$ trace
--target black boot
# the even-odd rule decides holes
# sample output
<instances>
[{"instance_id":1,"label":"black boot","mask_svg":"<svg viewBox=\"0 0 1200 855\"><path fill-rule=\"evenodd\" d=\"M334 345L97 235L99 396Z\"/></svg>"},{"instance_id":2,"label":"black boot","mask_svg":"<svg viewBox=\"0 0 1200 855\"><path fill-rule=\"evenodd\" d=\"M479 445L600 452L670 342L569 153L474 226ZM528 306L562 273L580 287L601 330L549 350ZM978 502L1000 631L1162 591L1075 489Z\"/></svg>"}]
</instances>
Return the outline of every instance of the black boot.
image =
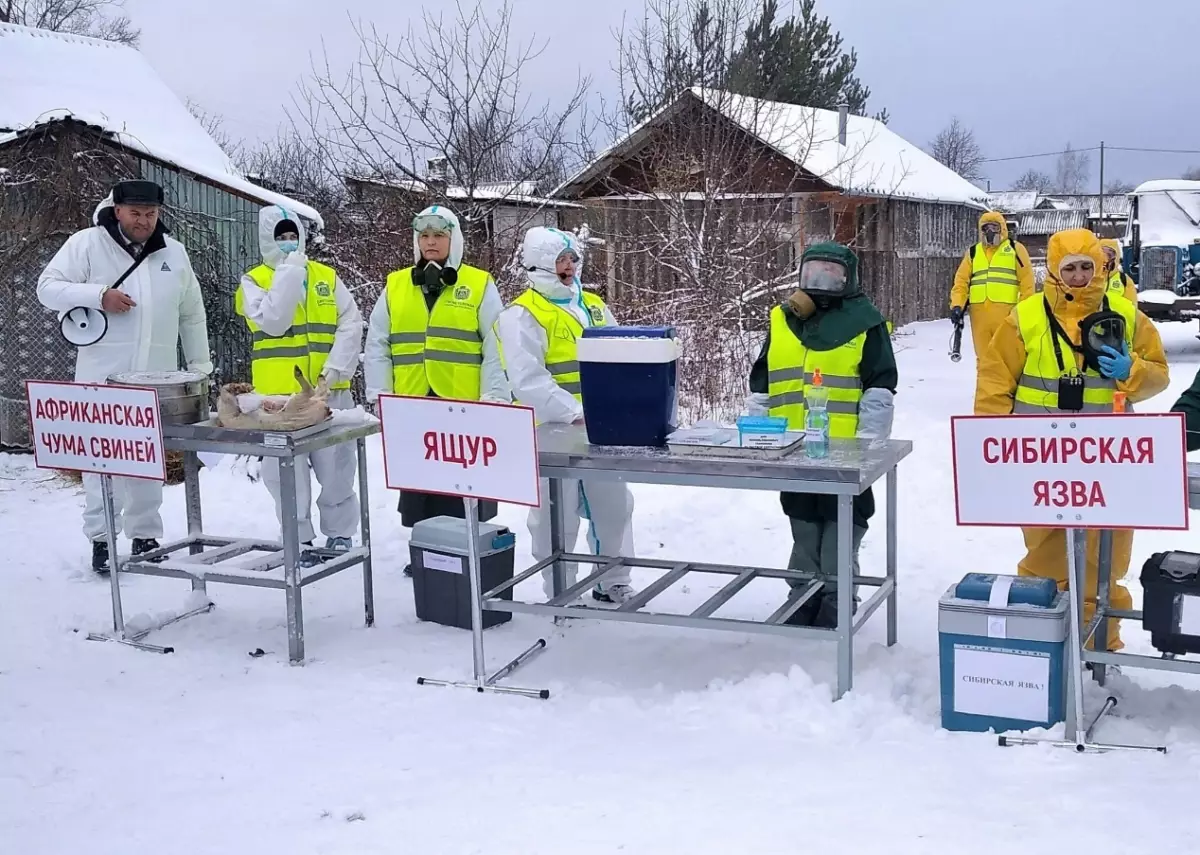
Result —
<instances>
[{"instance_id":1,"label":"black boot","mask_svg":"<svg viewBox=\"0 0 1200 855\"><path fill-rule=\"evenodd\" d=\"M132 538L132 557L136 559L138 556L160 549L160 544L155 538ZM166 557L159 557L147 560L151 563L160 563Z\"/></svg>"},{"instance_id":2,"label":"black boot","mask_svg":"<svg viewBox=\"0 0 1200 855\"><path fill-rule=\"evenodd\" d=\"M412 576L412 569L411 564L406 564L403 570L403 576L411 578Z\"/></svg>"},{"instance_id":3,"label":"black boot","mask_svg":"<svg viewBox=\"0 0 1200 855\"><path fill-rule=\"evenodd\" d=\"M101 540L97 541L92 541L92 567L93 571L100 575L105 576L110 573L109 554L108 545L106 541Z\"/></svg>"},{"instance_id":4,"label":"black boot","mask_svg":"<svg viewBox=\"0 0 1200 855\"><path fill-rule=\"evenodd\" d=\"M836 629L838 625L838 592L834 590L828 590L819 595L819 603L812 626L827 629ZM852 599L852 615L857 613L858 601L856 597Z\"/></svg>"},{"instance_id":5,"label":"black boot","mask_svg":"<svg viewBox=\"0 0 1200 855\"><path fill-rule=\"evenodd\" d=\"M821 598L818 593L807 601L783 622L785 625L796 626L812 626L817 614L821 602Z\"/></svg>"}]
</instances>

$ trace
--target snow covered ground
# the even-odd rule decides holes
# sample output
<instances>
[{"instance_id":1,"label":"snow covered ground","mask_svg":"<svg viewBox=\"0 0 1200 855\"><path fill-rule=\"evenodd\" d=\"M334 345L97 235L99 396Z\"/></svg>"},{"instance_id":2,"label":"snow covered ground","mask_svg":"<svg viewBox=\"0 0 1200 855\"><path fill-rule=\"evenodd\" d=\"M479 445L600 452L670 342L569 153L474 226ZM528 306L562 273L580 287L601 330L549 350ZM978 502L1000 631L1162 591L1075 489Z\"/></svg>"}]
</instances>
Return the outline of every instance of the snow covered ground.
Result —
<instances>
[{"instance_id":1,"label":"snow covered ground","mask_svg":"<svg viewBox=\"0 0 1200 855\"><path fill-rule=\"evenodd\" d=\"M554 691L548 702L415 685L416 676L469 677L470 634L415 621L410 582L401 575L407 547L375 446L372 499L378 625L362 627L360 576L347 572L305 590L308 667L288 666L283 596L276 591L211 586L218 609L153 636L177 651L162 657L84 639L110 626L108 583L91 575L79 526L81 493L33 467L29 457L0 455L0 720L0 852L60 855L119 853L556 853L1022 853L1191 851L1196 825L1178 805L1194 788L1200 753L1200 678L1128 670L1114 682L1123 702L1101 734L1108 742L1169 742L1171 753L1080 756L1046 747L999 749L992 735L947 733L938 726L937 598L967 570L1013 572L1022 544L1017 530L959 529L954 525L948 415L971 410L973 360L946 359L950 328L945 322L911 326L896 336L902 377L894 435L916 441L900 475L900 645L887 650L880 611L856 644L856 688L842 702L830 702L836 651L832 645L583 621L560 629L525 615L486 634L493 666L544 634L551 647L511 681ZM775 495L636 486L636 540L642 555L783 565L791 541ZM267 490L226 466L202 473L206 529L261 537L275 527ZM1194 325L1163 325L1172 369L1172 388L1139 410L1168 409L1200 367ZM178 609L190 594L185 582L130 577L124 581L126 616ZM722 614L762 615L782 600L782 590L765 582L747 587ZM1196 547L1190 533L1138 533L1131 578L1152 550ZM169 539L184 534L183 488L169 488L164 506ZM712 590L677 586L655 602L678 608L701 602ZM884 558L881 526L864 543L864 565L876 573ZM518 562L528 559L523 510L509 507L500 518L519 533ZM1124 637L1133 652L1151 650L1139 626L1125 626ZM1090 709L1104 696L1091 688Z\"/></svg>"}]
</instances>

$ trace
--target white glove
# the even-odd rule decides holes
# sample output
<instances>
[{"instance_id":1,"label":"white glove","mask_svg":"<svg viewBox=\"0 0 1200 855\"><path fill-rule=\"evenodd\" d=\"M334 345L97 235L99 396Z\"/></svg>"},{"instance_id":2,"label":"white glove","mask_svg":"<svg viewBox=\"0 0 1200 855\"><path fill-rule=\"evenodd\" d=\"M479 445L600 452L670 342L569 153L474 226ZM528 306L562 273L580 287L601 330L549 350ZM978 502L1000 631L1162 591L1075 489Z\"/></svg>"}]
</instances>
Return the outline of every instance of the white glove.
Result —
<instances>
[{"instance_id":1,"label":"white glove","mask_svg":"<svg viewBox=\"0 0 1200 855\"><path fill-rule=\"evenodd\" d=\"M744 404L746 414L750 416L769 416L768 396L756 393L753 393L746 397Z\"/></svg>"}]
</instances>

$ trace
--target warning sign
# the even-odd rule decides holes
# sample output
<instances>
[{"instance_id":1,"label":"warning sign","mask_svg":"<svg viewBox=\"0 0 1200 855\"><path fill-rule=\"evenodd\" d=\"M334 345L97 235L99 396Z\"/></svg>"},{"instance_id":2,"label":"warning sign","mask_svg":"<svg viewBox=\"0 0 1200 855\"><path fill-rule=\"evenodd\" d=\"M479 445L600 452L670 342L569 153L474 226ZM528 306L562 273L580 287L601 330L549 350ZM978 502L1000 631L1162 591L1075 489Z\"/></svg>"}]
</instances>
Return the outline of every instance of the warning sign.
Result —
<instances>
[{"instance_id":1,"label":"warning sign","mask_svg":"<svg viewBox=\"0 0 1200 855\"><path fill-rule=\"evenodd\" d=\"M959 525L1083 528L1187 530L1188 526L1187 477L1184 415L1175 413L1154 414L1110 414L978 416L958 416L951 419L957 519Z\"/></svg>"},{"instance_id":2,"label":"warning sign","mask_svg":"<svg viewBox=\"0 0 1200 855\"><path fill-rule=\"evenodd\" d=\"M157 393L154 389L87 384L26 381L36 465L39 467L165 481L165 462Z\"/></svg>"}]
</instances>

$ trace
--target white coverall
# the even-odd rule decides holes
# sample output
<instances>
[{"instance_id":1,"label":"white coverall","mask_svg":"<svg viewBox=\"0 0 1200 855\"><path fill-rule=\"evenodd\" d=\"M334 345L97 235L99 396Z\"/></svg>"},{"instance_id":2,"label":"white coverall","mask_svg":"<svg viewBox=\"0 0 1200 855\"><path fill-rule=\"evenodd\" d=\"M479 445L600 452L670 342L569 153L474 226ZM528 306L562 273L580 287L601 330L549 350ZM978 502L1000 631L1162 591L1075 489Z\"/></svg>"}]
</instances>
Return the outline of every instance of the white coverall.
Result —
<instances>
[{"instance_id":1,"label":"white coverall","mask_svg":"<svg viewBox=\"0 0 1200 855\"><path fill-rule=\"evenodd\" d=\"M495 328L504 354L504 364L513 397L520 404L533 407L538 424L570 424L583 418L582 404L555 382L545 365L548 343L546 331L524 307L512 304L500 314ZM633 557L632 516L634 501L626 483L608 480L566 479L561 481L564 506L564 546L573 552L582 519L589 522L588 544L592 553ZM582 302L578 271L582 270L583 252L572 234L537 226L527 234L521 255L533 289L575 316L585 328L593 324ZM548 479L541 479L542 506L531 510L528 520L534 558L539 561L551 555L549 492ZM574 250L579 260L575 283L567 287L554 274L556 260L565 247ZM629 569L621 567L607 575L599 587L630 584ZM543 570L543 587L548 598L554 595L552 569ZM577 566L566 565L566 587L576 584ZM615 318L606 310L605 323L615 325Z\"/></svg>"},{"instance_id":2,"label":"white coverall","mask_svg":"<svg viewBox=\"0 0 1200 855\"><path fill-rule=\"evenodd\" d=\"M370 315L365 346L364 370L367 403L376 404L380 394L393 393L393 370L390 347L390 314L386 287L380 294ZM511 395L497 349L493 326L503 308L503 303L493 279L489 278L478 312L479 331L483 337L483 357L480 400L499 403L511 403ZM449 255L444 266L457 269L461 266L464 253L464 240L458 218L451 209L438 205L436 213L453 223ZM418 234L413 232L414 265L422 258ZM432 206L417 216L435 213Z\"/></svg>"},{"instance_id":3,"label":"white coverall","mask_svg":"<svg viewBox=\"0 0 1200 855\"><path fill-rule=\"evenodd\" d=\"M307 259L303 251L305 244L304 226L297 215L278 206L268 206L261 209L259 217L259 242L264 264L275 270L271 288L264 291L246 274L240 282L245 315L269 335L280 336L291 326L297 306L305 299L307 283ZM311 514L311 494L310 466L321 488L316 502L320 515L321 532L327 537L352 537L358 529L360 510L355 488L357 474L356 447L351 442L337 445L295 458L298 533L301 543L313 542L315 535ZM356 371L361 350L363 320L352 294L338 277L334 291L338 314L335 338L322 372L330 384L350 380ZM282 511L278 458L263 458L262 477L274 501L277 517L282 525ZM283 218L296 223L301 249L284 257L274 238L275 227ZM331 392L328 403L332 409L353 409L354 403L350 389Z\"/></svg>"},{"instance_id":4,"label":"white coverall","mask_svg":"<svg viewBox=\"0 0 1200 855\"><path fill-rule=\"evenodd\" d=\"M153 251L119 287L137 305L125 313L107 313L108 332L99 342L78 349L74 380L86 383L105 383L113 373L136 371L173 371L179 368L178 348L181 342L188 370L208 375L213 372L201 289L182 243L166 236L163 248ZM114 218L111 195L96 208L93 217L94 226L71 235L39 276L37 290L40 303L61 314L77 307L100 309L103 292L113 285L134 262ZM161 514L162 482L116 477L113 482L117 532L123 531L131 538L161 538L163 533ZM85 501L83 532L91 541L104 539L106 530L99 476L84 475ZM117 232L117 238L102 222Z\"/></svg>"}]
</instances>

